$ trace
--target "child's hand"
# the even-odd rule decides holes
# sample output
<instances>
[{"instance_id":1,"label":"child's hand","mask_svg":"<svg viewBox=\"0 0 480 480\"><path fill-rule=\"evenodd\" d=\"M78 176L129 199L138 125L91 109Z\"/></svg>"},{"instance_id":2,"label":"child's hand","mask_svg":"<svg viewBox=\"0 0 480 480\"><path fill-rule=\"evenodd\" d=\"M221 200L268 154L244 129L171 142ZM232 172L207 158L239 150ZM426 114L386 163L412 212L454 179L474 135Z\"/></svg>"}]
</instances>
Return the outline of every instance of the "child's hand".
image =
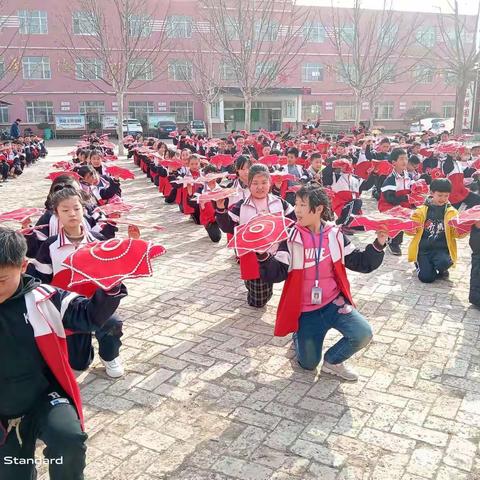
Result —
<instances>
[{"instance_id":1,"label":"child's hand","mask_svg":"<svg viewBox=\"0 0 480 480\"><path fill-rule=\"evenodd\" d=\"M225 199L220 199L215 202L218 209L224 209L225 207Z\"/></svg>"},{"instance_id":2,"label":"child's hand","mask_svg":"<svg viewBox=\"0 0 480 480\"><path fill-rule=\"evenodd\" d=\"M128 228L128 237L131 239L140 239L140 231L138 226L134 225L129 225Z\"/></svg>"},{"instance_id":3,"label":"child's hand","mask_svg":"<svg viewBox=\"0 0 480 480\"><path fill-rule=\"evenodd\" d=\"M21 223L21 230L26 229L31 226L32 221L30 217L26 217Z\"/></svg>"},{"instance_id":4,"label":"child's hand","mask_svg":"<svg viewBox=\"0 0 480 480\"><path fill-rule=\"evenodd\" d=\"M380 245L383 246L387 243L388 237L388 232L384 231L378 231L376 232L377 238L377 240Z\"/></svg>"},{"instance_id":5,"label":"child's hand","mask_svg":"<svg viewBox=\"0 0 480 480\"><path fill-rule=\"evenodd\" d=\"M476 224L474 224L476 228L480 229L480 221L476 222L474 223Z\"/></svg>"}]
</instances>

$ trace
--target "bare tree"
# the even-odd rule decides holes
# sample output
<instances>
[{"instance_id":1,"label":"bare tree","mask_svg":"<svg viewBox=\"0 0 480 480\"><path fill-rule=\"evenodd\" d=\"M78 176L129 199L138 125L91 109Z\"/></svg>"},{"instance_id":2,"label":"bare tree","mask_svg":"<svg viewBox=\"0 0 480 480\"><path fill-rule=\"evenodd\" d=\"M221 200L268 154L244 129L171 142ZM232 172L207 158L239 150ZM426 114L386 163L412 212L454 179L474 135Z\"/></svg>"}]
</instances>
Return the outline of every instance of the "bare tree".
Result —
<instances>
[{"instance_id":1,"label":"bare tree","mask_svg":"<svg viewBox=\"0 0 480 480\"><path fill-rule=\"evenodd\" d=\"M355 122L358 126L361 116L361 106L364 101L369 103L371 119L374 115L375 104L383 91L390 84L398 82L426 56L425 50L421 55L409 55L410 51L416 40L415 34L422 22L419 15L406 18L404 14L392 10L391 0L384 0L381 10L367 10L363 8L361 0L354 0L353 8L349 9L334 7L333 1L329 17L322 20L336 55L336 63L330 67L353 93L355 100Z\"/></svg>"},{"instance_id":2,"label":"bare tree","mask_svg":"<svg viewBox=\"0 0 480 480\"><path fill-rule=\"evenodd\" d=\"M214 103L218 101L222 91L222 74L219 65L218 56L200 41L196 50L192 52L188 55L188 62L183 75L186 86L196 99L202 103L207 121L207 136L213 136L212 115L212 107Z\"/></svg>"},{"instance_id":3,"label":"bare tree","mask_svg":"<svg viewBox=\"0 0 480 480\"><path fill-rule=\"evenodd\" d=\"M119 154L123 155L123 134L124 102L126 94L161 76L166 68L166 55L167 29L154 29L155 23L153 13L157 10L149 10L148 2L144 0L77 0L69 9L70 15L66 18L73 18L73 25L64 21L64 27L68 41L65 47L73 64L70 69L79 78L87 80L100 91L115 95L118 103L117 130L119 141Z\"/></svg>"},{"instance_id":4,"label":"bare tree","mask_svg":"<svg viewBox=\"0 0 480 480\"><path fill-rule=\"evenodd\" d=\"M475 16L460 15L458 0L448 1L449 13L439 13L438 17L439 29L441 37L441 44L434 50L435 60L442 65L442 69L449 83L454 85L456 96L454 134L462 133L465 101L468 87L475 79L480 67L480 50L477 44L479 40L478 35L480 24L480 3L478 3L478 9Z\"/></svg>"},{"instance_id":5,"label":"bare tree","mask_svg":"<svg viewBox=\"0 0 480 480\"><path fill-rule=\"evenodd\" d=\"M245 130L250 131L252 101L261 94L279 85L283 77L287 76L301 60L302 49L308 40L309 24L309 9L297 7L295 0L198 0L210 27L204 38L205 42L221 59L221 67L224 73L223 80L231 83L238 87L244 100L245 114Z\"/></svg>"}]
</instances>

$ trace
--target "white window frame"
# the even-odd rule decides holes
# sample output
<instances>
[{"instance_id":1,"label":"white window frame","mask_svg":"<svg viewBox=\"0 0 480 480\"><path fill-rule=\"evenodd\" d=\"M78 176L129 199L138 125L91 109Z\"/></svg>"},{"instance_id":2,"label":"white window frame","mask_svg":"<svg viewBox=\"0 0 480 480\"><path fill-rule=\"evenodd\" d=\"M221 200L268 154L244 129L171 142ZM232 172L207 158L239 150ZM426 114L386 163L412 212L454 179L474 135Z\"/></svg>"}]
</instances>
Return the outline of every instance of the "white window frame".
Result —
<instances>
[{"instance_id":1,"label":"white window frame","mask_svg":"<svg viewBox=\"0 0 480 480\"><path fill-rule=\"evenodd\" d=\"M339 101L341 102L336 102L335 107L335 121L355 121L356 111L356 106L355 102L351 101ZM342 111L338 109L346 109ZM342 115L339 114L342 113Z\"/></svg>"},{"instance_id":2,"label":"white window frame","mask_svg":"<svg viewBox=\"0 0 480 480\"><path fill-rule=\"evenodd\" d=\"M433 83L435 74L435 70L433 67L425 65L417 65L413 71L414 75L414 79L416 83L423 84L429 84Z\"/></svg>"},{"instance_id":3,"label":"white window frame","mask_svg":"<svg viewBox=\"0 0 480 480\"><path fill-rule=\"evenodd\" d=\"M324 69L322 64L316 63L306 63L302 65L302 82L318 82L324 80Z\"/></svg>"},{"instance_id":4,"label":"white window frame","mask_svg":"<svg viewBox=\"0 0 480 480\"><path fill-rule=\"evenodd\" d=\"M103 64L100 59L92 58L85 58L79 59L75 62L75 75L77 80L85 81L92 80L100 80L103 76ZM88 76L89 73L92 76Z\"/></svg>"},{"instance_id":5,"label":"white window frame","mask_svg":"<svg viewBox=\"0 0 480 480\"><path fill-rule=\"evenodd\" d=\"M192 79L193 75L193 68L192 63L187 60L170 60L168 64L168 76L170 80L177 81L187 81Z\"/></svg>"},{"instance_id":6,"label":"white window frame","mask_svg":"<svg viewBox=\"0 0 480 480\"><path fill-rule=\"evenodd\" d=\"M19 28L19 34L36 35L43 35L48 34L48 15L47 11L37 10L18 10Z\"/></svg>"},{"instance_id":7,"label":"white window frame","mask_svg":"<svg viewBox=\"0 0 480 480\"><path fill-rule=\"evenodd\" d=\"M32 101L26 101L26 111L27 123L31 123L35 124L42 123L53 123L54 117L53 102L49 101L37 100ZM45 118L39 119L40 112L36 112L36 108L37 110L44 109L46 114Z\"/></svg>"},{"instance_id":8,"label":"white window frame","mask_svg":"<svg viewBox=\"0 0 480 480\"><path fill-rule=\"evenodd\" d=\"M193 101L174 100L170 102L170 111L176 113L176 123L188 123L194 119L194 105ZM180 113L183 115L180 119L178 115Z\"/></svg>"},{"instance_id":9,"label":"white window frame","mask_svg":"<svg viewBox=\"0 0 480 480\"><path fill-rule=\"evenodd\" d=\"M23 79L28 80L51 80L51 73L50 62L49 57L30 56L28 57L22 57L22 67ZM40 71L41 76L37 77L31 75L36 71L34 70Z\"/></svg>"},{"instance_id":10,"label":"white window frame","mask_svg":"<svg viewBox=\"0 0 480 480\"><path fill-rule=\"evenodd\" d=\"M309 25L305 26L304 35L308 42L315 43L325 43L326 34L324 26L319 22L311 22Z\"/></svg>"},{"instance_id":11,"label":"white window frame","mask_svg":"<svg viewBox=\"0 0 480 480\"><path fill-rule=\"evenodd\" d=\"M72 15L72 31L73 35L86 36L97 35L91 21L93 14L87 11L74 11Z\"/></svg>"},{"instance_id":12,"label":"white window frame","mask_svg":"<svg viewBox=\"0 0 480 480\"><path fill-rule=\"evenodd\" d=\"M416 42L423 47L432 48L436 45L436 30L435 26L426 26L417 30L415 34Z\"/></svg>"},{"instance_id":13,"label":"white window frame","mask_svg":"<svg viewBox=\"0 0 480 480\"><path fill-rule=\"evenodd\" d=\"M448 102L444 102L442 105L442 116L445 118L455 117L455 101L450 101ZM447 114L447 109L451 109L451 114Z\"/></svg>"},{"instance_id":14,"label":"white window frame","mask_svg":"<svg viewBox=\"0 0 480 480\"><path fill-rule=\"evenodd\" d=\"M145 14L138 15L131 15L128 21L129 36L134 37L144 37L146 38L151 36L153 29L153 25L154 21L151 15Z\"/></svg>"},{"instance_id":15,"label":"white window frame","mask_svg":"<svg viewBox=\"0 0 480 480\"><path fill-rule=\"evenodd\" d=\"M169 15L166 21L167 37L170 38L191 38L193 30L193 17L185 15Z\"/></svg>"},{"instance_id":16,"label":"white window frame","mask_svg":"<svg viewBox=\"0 0 480 480\"><path fill-rule=\"evenodd\" d=\"M10 123L9 120L9 106L7 105L0 105L0 123Z\"/></svg>"},{"instance_id":17,"label":"white window frame","mask_svg":"<svg viewBox=\"0 0 480 480\"><path fill-rule=\"evenodd\" d=\"M322 115L323 111L323 101L302 101L302 121L315 120Z\"/></svg>"},{"instance_id":18,"label":"white window frame","mask_svg":"<svg viewBox=\"0 0 480 480\"><path fill-rule=\"evenodd\" d=\"M420 100L422 101L413 101L411 107L414 109L418 109L422 110L425 114L427 114L432 111L432 102L430 101L426 101Z\"/></svg>"},{"instance_id":19,"label":"white window frame","mask_svg":"<svg viewBox=\"0 0 480 480\"><path fill-rule=\"evenodd\" d=\"M151 61L143 59L138 59L136 60L132 60L129 64L128 69L128 73L129 77L135 80L142 81L153 81L153 65ZM137 71L134 69L140 69L142 74L141 76L136 76ZM132 72L134 73L132 76Z\"/></svg>"},{"instance_id":20,"label":"white window frame","mask_svg":"<svg viewBox=\"0 0 480 480\"><path fill-rule=\"evenodd\" d=\"M395 105L394 101L382 101L375 104L374 116L375 120L390 120L394 118L394 113ZM382 114L379 114L381 110Z\"/></svg>"}]
</instances>

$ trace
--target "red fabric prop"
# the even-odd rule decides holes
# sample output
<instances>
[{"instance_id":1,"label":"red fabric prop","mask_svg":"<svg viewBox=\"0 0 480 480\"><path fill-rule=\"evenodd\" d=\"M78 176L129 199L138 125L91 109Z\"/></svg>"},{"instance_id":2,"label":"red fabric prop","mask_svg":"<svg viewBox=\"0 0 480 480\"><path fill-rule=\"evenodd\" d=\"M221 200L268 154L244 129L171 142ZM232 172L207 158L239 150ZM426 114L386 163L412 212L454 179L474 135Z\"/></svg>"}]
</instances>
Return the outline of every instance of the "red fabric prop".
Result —
<instances>
[{"instance_id":1,"label":"red fabric prop","mask_svg":"<svg viewBox=\"0 0 480 480\"><path fill-rule=\"evenodd\" d=\"M419 206L425 203L425 198L424 196L420 194L416 194L412 193L411 195L408 195L408 201L410 205Z\"/></svg>"},{"instance_id":2,"label":"red fabric prop","mask_svg":"<svg viewBox=\"0 0 480 480\"><path fill-rule=\"evenodd\" d=\"M173 171L178 170L183 166L182 162L178 160L173 160L165 159L160 161L161 165L165 167L165 168L169 168Z\"/></svg>"},{"instance_id":3,"label":"red fabric prop","mask_svg":"<svg viewBox=\"0 0 480 480\"><path fill-rule=\"evenodd\" d=\"M56 172L53 172L51 173L47 176L45 178L53 181L58 177L62 175L66 175L71 176L77 180L80 180L81 178L79 174L75 172L71 171L60 171Z\"/></svg>"},{"instance_id":4,"label":"red fabric prop","mask_svg":"<svg viewBox=\"0 0 480 480\"><path fill-rule=\"evenodd\" d=\"M129 170L128 169L116 166L111 166L106 169L108 175L120 178L124 180L130 179L134 179L135 177L134 173Z\"/></svg>"},{"instance_id":5,"label":"red fabric prop","mask_svg":"<svg viewBox=\"0 0 480 480\"><path fill-rule=\"evenodd\" d=\"M103 158L104 161L109 162L110 162L118 160L118 157L115 155L105 155Z\"/></svg>"},{"instance_id":6,"label":"red fabric prop","mask_svg":"<svg viewBox=\"0 0 480 480\"><path fill-rule=\"evenodd\" d=\"M455 141L450 141L448 142L443 142L436 146L435 151L438 153L448 154L452 155L457 154L463 155L466 151L466 147L462 143Z\"/></svg>"},{"instance_id":7,"label":"red fabric prop","mask_svg":"<svg viewBox=\"0 0 480 480\"><path fill-rule=\"evenodd\" d=\"M429 157L433 155L433 149L431 148L421 148L419 151L420 155L422 155L424 157Z\"/></svg>"},{"instance_id":8,"label":"red fabric prop","mask_svg":"<svg viewBox=\"0 0 480 480\"><path fill-rule=\"evenodd\" d=\"M294 181L298 180L296 176L292 174L290 174L286 172L275 172L271 174L271 179L273 184L277 183L290 181Z\"/></svg>"},{"instance_id":9,"label":"red fabric prop","mask_svg":"<svg viewBox=\"0 0 480 480\"><path fill-rule=\"evenodd\" d=\"M232 240L228 243L228 247L235 248L239 257L251 252L265 252L274 245L286 240L288 235L287 228L293 224L294 222L280 214L261 214L253 218L245 224L235 227L235 231Z\"/></svg>"},{"instance_id":10,"label":"red fabric prop","mask_svg":"<svg viewBox=\"0 0 480 480\"><path fill-rule=\"evenodd\" d=\"M411 192L416 195L427 194L429 193L429 187L425 181L424 178L413 183L411 187Z\"/></svg>"},{"instance_id":11,"label":"red fabric prop","mask_svg":"<svg viewBox=\"0 0 480 480\"><path fill-rule=\"evenodd\" d=\"M411 220L395 218L388 215L369 216L363 215L355 216L349 226L350 227L354 227L358 226L363 227L365 231L387 231L390 238L392 238L402 231L413 232L419 227L419 224Z\"/></svg>"},{"instance_id":12,"label":"red fabric prop","mask_svg":"<svg viewBox=\"0 0 480 480\"><path fill-rule=\"evenodd\" d=\"M337 159L339 160L334 160L332 163L332 167L335 169L340 169L345 173L353 173L353 166L349 160L345 159Z\"/></svg>"},{"instance_id":13,"label":"red fabric prop","mask_svg":"<svg viewBox=\"0 0 480 480\"><path fill-rule=\"evenodd\" d=\"M176 131L172 131L174 132L170 132L168 136L171 138L174 138L178 136L178 132Z\"/></svg>"},{"instance_id":14,"label":"red fabric prop","mask_svg":"<svg viewBox=\"0 0 480 480\"><path fill-rule=\"evenodd\" d=\"M124 214L128 213L134 209L145 208L144 206L134 205L123 203L125 202L112 202L102 206L103 207L97 207L94 211L102 211L105 215L109 216L113 214Z\"/></svg>"},{"instance_id":15,"label":"red fabric prop","mask_svg":"<svg viewBox=\"0 0 480 480\"><path fill-rule=\"evenodd\" d=\"M233 156L229 155L222 154L218 154L210 158L210 163L211 163L219 168L226 167L232 165L234 161Z\"/></svg>"},{"instance_id":16,"label":"red fabric prop","mask_svg":"<svg viewBox=\"0 0 480 480\"><path fill-rule=\"evenodd\" d=\"M258 162L262 164L270 167L276 165L285 165L287 162L287 158L283 156L273 155L268 155L260 158L259 158Z\"/></svg>"},{"instance_id":17,"label":"red fabric prop","mask_svg":"<svg viewBox=\"0 0 480 480\"><path fill-rule=\"evenodd\" d=\"M67 161L60 161L55 163L54 162L53 167L56 168L61 169L67 171L69 171L73 169L73 165L71 162Z\"/></svg>"},{"instance_id":18,"label":"red fabric prop","mask_svg":"<svg viewBox=\"0 0 480 480\"><path fill-rule=\"evenodd\" d=\"M152 276L152 259L166 253L166 248L140 239L112 239L102 242L90 243L78 249L64 261L63 265L71 271L69 287L88 283L92 283L104 290L109 290L120 284L127 279Z\"/></svg>"},{"instance_id":19,"label":"red fabric prop","mask_svg":"<svg viewBox=\"0 0 480 480\"><path fill-rule=\"evenodd\" d=\"M412 211L411 209L399 206L396 206L388 210L388 215L389 215L396 218L406 219L410 219L411 217Z\"/></svg>"},{"instance_id":20,"label":"red fabric prop","mask_svg":"<svg viewBox=\"0 0 480 480\"><path fill-rule=\"evenodd\" d=\"M201 176L196 179L195 182L200 184L203 183L207 183L211 181L213 181L220 180L224 178L228 175L225 171L225 173L210 173L204 176Z\"/></svg>"},{"instance_id":21,"label":"red fabric prop","mask_svg":"<svg viewBox=\"0 0 480 480\"><path fill-rule=\"evenodd\" d=\"M209 202L214 201L225 199L237 193L237 188L222 188L221 190L211 191L203 193L198 195L197 200L198 204L204 204Z\"/></svg>"},{"instance_id":22,"label":"red fabric prop","mask_svg":"<svg viewBox=\"0 0 480 480\"><path fill-rule=\"evenodd\" d=\"M437 167L432 169L428 168L426 169L426 173L430 175L432 179L445 178L445 176L441 169Z\"/></svg>"},{"instance_id":23,"label":"red fabric prop","mask_svg":"<svg viewBox=\"0 0 480 480\"><path fill-rule=\"evenodd\" d=\"M480 205L477 205L469 209L461 212L459 212L458 216L453 219L449 222L451 226L455 227L459 233L466 233L470 232L472 225L477 222L480 222Z\"/></svg>"},{"instance_id":24,"label":"red fabric prop","mask_svg":"<svg viewBox=\"0 0 480 480\"><path fill-rule=\"evenodd\" d=\"M380 161L372 160L372 164L374 168L374 172L379 175L382 176L386 176L390 175L393 171L393 165L388 162L388 161L384 160Z\"/></svg>"},{"instance_id":25,"label":"red fabric prop","mask_svg":"<svg viewBox=\"0 0 480 480\"><path fill-rule=\"evenodd\" d=\"M22 222L28 218L34 216L41 215L45 210L38 208L21 208L9 212L5 212L0 214L0 222L13 221Z\"/></svg>"}]
</instances>

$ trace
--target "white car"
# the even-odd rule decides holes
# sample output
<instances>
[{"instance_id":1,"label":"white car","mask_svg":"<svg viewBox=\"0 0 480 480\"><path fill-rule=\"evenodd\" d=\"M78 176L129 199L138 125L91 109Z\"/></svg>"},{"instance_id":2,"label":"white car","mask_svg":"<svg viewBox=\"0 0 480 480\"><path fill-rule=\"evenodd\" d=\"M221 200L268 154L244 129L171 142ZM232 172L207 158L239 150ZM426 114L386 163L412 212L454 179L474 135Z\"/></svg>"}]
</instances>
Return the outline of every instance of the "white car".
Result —
<instances>
[{"instance_id":1,"label":"white car","mask_svg":"<svg viewBox=\"0 0 480 480\"><path fill-rule=\"evenodd\" d=\"M143 134L143 128L139 120L130 118L123 121L123 134L124 136L128 135L132 135Z\"/></svg>"},{"instance_id":2,"label":"white car","mask_svg":"<svg viewBox=\"0 0 480 480\"><path fill-rule=\"evenodd\" d=\"M201 135L207 135L207 131L205 123L203 120L193 120L192 122L191 120L189 127L190 131L192 134Z\"/></svg>"},{"instance_id":3,"label":"white car","mask_svg":"<svg viewBox=\"0 0 480 480\"><path fill-rule=\"evenodd\" d=\"M433 124L437 124L442 122L445 119L441 118L425 118L417 122L412 123L410 127L410 132L418 132L431 130L433 128Z\"/></svg>"}]
</instances>

